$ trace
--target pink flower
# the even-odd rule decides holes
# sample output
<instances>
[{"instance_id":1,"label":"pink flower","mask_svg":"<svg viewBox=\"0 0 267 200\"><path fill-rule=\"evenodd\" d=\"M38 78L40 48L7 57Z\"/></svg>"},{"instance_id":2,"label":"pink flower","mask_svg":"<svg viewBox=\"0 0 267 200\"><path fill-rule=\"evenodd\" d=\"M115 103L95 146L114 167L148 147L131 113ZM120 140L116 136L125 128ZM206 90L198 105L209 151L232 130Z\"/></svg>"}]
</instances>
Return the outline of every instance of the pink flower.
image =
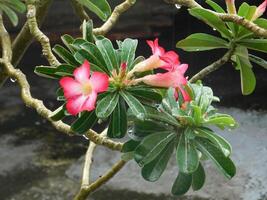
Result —
<instances>
[{"instance_id":1,"label":"pink flower","mask_svg":"<svg viewBox=\"0 0 267 200\"><path fill-rule=\"evenodd\" d=\"M90 77L90 64L86 59L83 64L75 70L73 74L75 78L68 77L64 77L60 80L60 84L63 89L65 97L67 101L66 108L68 112L72 115L76 115L80 112L85 111L90 111L95 109L95 105L98 93L102 92L107 91L109 83L109 78L106 74L99 72L94 72Z\"/></svg>"},{"instance_id":2,"label":"pink flower","mask_svg":"<svg viewBox=\"0 0 267 200\"><path fill-rule=\"evenodd\" d=\"M263 0L265 1L260 5L258 6L254 15L252 18L252 22L253 21L262 16L264 13L266 9L267 4L267 0Z\"/></svg>"},{"instance_id":3,"label":"pink flower","mask_svg":"<svg viewBox=\"0 0 267 200\"><path fill-rule=\"evenodd\" d=\"M159 73L151 75L144 76L143 78L138 79L138 81L141 81L148 85L154 86L157 87L161 87L168 88L173 87L171 88L176 88L175 92L175 96L177 100L178 98L178 94L177 90L180 90L183 96L185 102L186 101L191 101L191 99L190 97L184 89L183 86L187 84L187 80L184 76L184 74L186 71L188 67L188 65L186 64L181 64L183 65L176 66L176 68L171 71L170 71L163 73Z\"/></svg>"},{"instance_id":4,"label":"pink flower","mask_svg":"<svg viewBox=\"0 0 267 200\"><path fill-rule=\"evenodd\" d=\"M153 55L152 55L147 59L141 62L136 65L131 73L136 72L142 72L155 69L157 68L161 68L170 71L172 70L176 67L174 66L180 65L179 56L173 51L168 51L166 52L164 48L158 45L158 38L153 41L147 41L147 43L151 48Z\"/></svg>"}]
</instances>

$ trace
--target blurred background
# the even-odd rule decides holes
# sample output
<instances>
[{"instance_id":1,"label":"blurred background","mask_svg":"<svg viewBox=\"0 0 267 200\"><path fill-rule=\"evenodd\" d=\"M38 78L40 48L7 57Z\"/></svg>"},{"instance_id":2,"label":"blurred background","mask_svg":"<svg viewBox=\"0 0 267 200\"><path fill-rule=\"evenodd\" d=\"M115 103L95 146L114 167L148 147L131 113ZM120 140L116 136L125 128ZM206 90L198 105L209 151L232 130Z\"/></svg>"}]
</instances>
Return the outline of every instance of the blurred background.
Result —
<instances>
[{"instance_id":1,"label":"blurred background","mask_svg":"<svg viewBox=\"0 0 267 200\"><path fill-rule=\"evenodd\" d=\"M9 79L0 90L0 200L62 200L70 199L79 187L83 157L89 142L81 137L69 137L55 131L46 120L42 119L31 109L24 106L15 80ZM233 158L238 167L237 176L229 182L220 176L210 163L206 163L207 171L207 183L201 191L195 193L191 192L186 196L178 199L191 199L267 200L267 174L266 170L267 160L267 102L265 98L267 90L267 71L258 66L254 65L254 70L257 80L257 87L253 94L248 96L241 96L239 72L229 63L207 77L202 82L214 89L214 93L221 99L219 110L233 115L241 125L238 129L229 133L222 133L232 143L234 152ZM219 58L224 54L224 50L217 50L205 52L189 53L175 48L176 42L193 33L202 32L218 35L219 34L203 23L190 16L186 8L177 9L174 5L169 5L160 0L137 0L136 5L131 9L122 15L118 23L107 36L114 41L130 37L139 39L137 54L147 57L151 54L150 49L146 44L146 40L158 37L160 44L167 49L177 51L180 56L181 62L189 64L188 76L190 77L206 66ZM139 167L132 161L109 183L104 187L96 192L91 198L97 200L107 199L122 200L162 200L177 199L170 196L171 181L177 174L173 159L169 165L169 169L157 183L149 183L142 180ZM41 55L40 44L33 42L18 66L27 76L32 88L33 96L42 99L47 106L52 109L58 107L55 92L58 86L58 81L39 77L33 73L35 65L47 65L46 59ZM55 0L51 7L43 25L42 30L48 35L52 44L61 43L60 36L64 34L69 34L78 38L81 34L79 28L81 22L72 9L70 2L65 0ZM96 152L93 171L92 180L96 178L119 158L119 155L99 147ZM21 16L20 25L15 28L6 22L13 39L24 23L26 16ZM88 13L94 21L95 28L102 24L93 13ZM263 0L245 1L250 4L259 5ZM112 7L123 1L117 0L110 1ZM203 0L197 1L204 6L208 7ZM218 3L224 6L224 0L217 0ZM236 1L238 5L244 1ZM264 53L261 57L267 59Z\"/></svg>"}]
</instances>

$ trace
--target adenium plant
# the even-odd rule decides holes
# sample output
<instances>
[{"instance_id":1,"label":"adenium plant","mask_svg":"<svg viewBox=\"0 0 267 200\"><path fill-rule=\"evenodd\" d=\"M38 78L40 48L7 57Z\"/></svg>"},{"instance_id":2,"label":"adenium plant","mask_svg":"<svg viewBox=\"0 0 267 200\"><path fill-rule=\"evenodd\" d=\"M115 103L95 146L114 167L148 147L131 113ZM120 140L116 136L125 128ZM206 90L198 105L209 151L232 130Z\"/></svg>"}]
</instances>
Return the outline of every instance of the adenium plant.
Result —
<instances>
[{"instance_id":1,"label":"adenium plant","mask_svg":"<svg viewBox=\"0 0 267 200\"><path fill-rule=\"evenodd\" d=\"M257 51L267 53L267 20L261 17L265 11L267 4L266 0L259 6L252 6L244 2L237 10L234 0L226 0L225 9L212 0L205 1L211 9L204 8L193 0L171 0L166 2L189 7L189 13L218 32L221 37L203 33L195 33L178 42L176 46L188 52L197 51L206 51L216 49L226 49L227 53L222 58L208 66L192 77L187 77L186 72L189 66L181 62L178 54L172 50L166 50L160 44L158 38L139 45L148 45L151 49L151 55L147 58L135 55L139 40L129 38L113 43L104 35L112 26L117 17L133 5L135 1L127 0L115 8L117 14L113 15L107 0L72 0L76 10L83 12L83 18L87 18L83 9L88 9L105 21L104 26L94 29L92 20L85 20L82 25L81 37L74 38L70 35L62 35L62 41L65 46L55 45L53 50L60 60L55 57L47 40L42 40L42 32L38 29L36 20L31 12L40 1L27 1L28 19L29 26L34 37L41 43L50 66L37 66L35 70L36 74L49 78L57 79L54 84L60 84L57 93L57 99L62 105L53 112L49 111L29 96L23 97L26 104L34 108L43 116L52 121L55 127L64 132L88 137L91 142L121 151L122 161L112 169L109 174L93 183L96 188L85 182L75 199L85 199L89 194L117 172L128 161L133 160L140 166L142 175L145 180L153 182L158 180L166 169L167 164L171 157L175 157L177 164L177 178L170 185L172 194L177 196L185 194L189 189L198 190L203 187L205 180L205 172L203 164L207 159L212 160L216 168L227 178L232 178L237 171L231 158L232 148L228 141L216 133L215 127L222 129L232 129L237 127L237 122L229 115L220 112L213 106L213 102L219 102L219 98L214 95L212 89L202 83L201 79L227 62L231 61L236 70L240 72L241 82L241 90L244 95L250 94L255 90L256 80L252 67L252 62L267 69L267 61L255 55ZM26 8L21 1L0 1L0 9L6 13L15 26L17 23L17 17L13 10L21 12ZM6 71L7 75L18 79L24 95L27 79L15 70L9 57L4 54L1 63ZM107 127L103 133L97 134L92 130L97 123ZM63 122L67 118L72 118L73 123L69 127ZM127 141L122 144L112 140L122 138ZM2 47L4 52L11 49L3 42ZM88 154L85 159L91 159L92 154ZM253 50L253 55L248 51ZM81 16L80 12L76 13Z\"/></svg>"}]
</instances>

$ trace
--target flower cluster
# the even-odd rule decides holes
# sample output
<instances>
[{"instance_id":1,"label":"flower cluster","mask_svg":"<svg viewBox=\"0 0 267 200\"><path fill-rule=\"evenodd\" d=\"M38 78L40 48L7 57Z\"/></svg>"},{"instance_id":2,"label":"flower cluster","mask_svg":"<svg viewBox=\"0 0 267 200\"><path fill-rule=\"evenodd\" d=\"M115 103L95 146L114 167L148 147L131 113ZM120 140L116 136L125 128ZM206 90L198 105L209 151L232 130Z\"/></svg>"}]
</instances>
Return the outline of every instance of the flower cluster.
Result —
<instances>
[{"instance_id":1,"label":"flower cluster","mask_svg":"<svg viewBox=\"0 0 267 200\"><path fill-rule=\"evenodd\" d=\"M183 97L184 101L190 101L190 97L184 89L183 87L187 84L187 79L184 75L188 67L188 64L181 64L178 55L173 51L165 51L165 49L159 46L158 39L154 41L147 41L152 51L152 55L147 59L135 65L131 71L127 73L127 63L123 62L118 73L114 70L110 78L107 74L100 72L94 72L90 76L90 64L87 60L73 72L73 77L64 77L60 80L60 84L63 89L66 100L67 101L66 108L69 114L76 115L83 111L91 111L95 109L98 93L106 92L111 82L115 84L119 87L123 85L137 84L141 82L154 87L175 88L175 95L177 99L179 90ZM134 79L134 74L160 68L167 72L148 75L140 78Z\"/></svg>"}]
</instances>

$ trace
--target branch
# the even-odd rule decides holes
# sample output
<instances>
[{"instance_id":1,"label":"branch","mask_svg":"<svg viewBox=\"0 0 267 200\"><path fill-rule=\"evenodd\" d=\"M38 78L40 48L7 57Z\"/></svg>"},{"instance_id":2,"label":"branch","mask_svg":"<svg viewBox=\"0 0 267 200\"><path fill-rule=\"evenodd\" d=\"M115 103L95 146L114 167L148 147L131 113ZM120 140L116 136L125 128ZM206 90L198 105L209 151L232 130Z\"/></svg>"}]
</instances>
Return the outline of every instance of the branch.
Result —
<instances>
[{"instance_id":1,"label":"branch","mask_svg":"<svg viewBox=\"0 0 267 200\"><path fill-rule=\"evenodd\" d=\"M15 66L16 67L22 58L24 54L30 45L32 41L32 36L29 29L28 23L26 22L21 30L15 39L12 44L12 49L13 53L12 60L13 66ZM52 0L43 0L41 5L38 7L36 12L37 18L37 22L40 24L42 24L46 15L48 9L52 2ZM7 79L7 75L3 73L1 73L0 78L0 87L4 84Z\"/></svg>"},{"instance_id":2,"label":"branch","mask_svg":"<svg viewBox=\"0 0 267 200\"><path fill-rule=\"evenodd\" d=\"M228 62L231 58L232 54L234 53L235 47L231 47L224 56L218 60L206 67L192 77L189 81L189 82L193 83L199 80L201 80L210 73L218 69L223 65Z\"/></svg>"},{"instance_id":3,"label":"branch","mask_svg":"<svg viewBox=\"0 0 267 200\"><path fill-rule=\"evenodd\" d=\"M260 27L254 23L246 19L235 14L231 14L219 13L212 11L212 12L222 20L227 22L231 22L241 25L252 32L256 35L260 37L264 37L267 38L267 30L263 28ZM193 0L163 0L166 2L172 4L177 4L190 8L196 8L194 7L202 8L202 6L195 1Z\"/></svg>"},{"instance_id":4,"label":"branch","mask_svg":"<svg viewBox=\"0 0 267 200\"><path fill-rule=\"evenodd\" d=\"M27 15L29 28L31 33L35 38L42 46L43 55L47 58L48 61L51 66L56 66L60 64L56 57L53 55L50 44L49 39L38 27L36 16L36 9L35 5L31 4L28 4L27 7Z\"/></svg>"},{"instance_id":5,"label":"branch","mask_svg":"<svg viewBox=\"0 0 267 200\"><path fill-rule=\"evenodd\" d=\"M0 33L2 49L2 58L8 60L6 61L10 61L12 59L12 55L11 42L9 35L3 23L3 19L1 14L0 16Z\"/></svg>"},{"instance_id":6,"label":"branch","mask_svg":"<svg viewBox=\"0 0 267 200\"><path fill-rule=\"evenodd\" d=\"M108 32L110 31L110 30L115 24L118 20L121 14L128 10L131 7L135 4L136 0L125 0L124 2L117 6L115 8L108 20L99 28L95 28L93 31L95 35L104 35Z\"/></svg>"},{"instance_id":7,"label":"branch","mask_svg":"<svg viewBox=\"0 0 267 200\"><path fill-rule=\"evenodd\" d=\"M12 44L13 55L12 64L16 67L20 61L23 56L25 52L28 48L32 42L32 36L30 32L28 23L26 20L26 22L19 33L15 39ZM37 22L39 25L40 27L43 22L49 8L53 0L42 0L42 4L38 7L37 6L36 14Z\"/></svg>"},{"instance_id":8,"label":"branch","mask_svg":"<svg viewBox=\"0 0 267 200\"><path fill-rule=\"evenodd\" d=\"M88 149L85 156L85 161L83 171L82 182L81 186L82 188L84 187L88 187L90 182L89 180L90 178L90 170L93 160L93 153L96 147L96 144L92 142L90 142ZM107 129L105 129L100 135L103 137L105 137L107 133Z\"/></svg>"},{"instance_id":9,"label":"branch","mask_svg":"<svg viewBox=\"0 0 267 200\"><path fill-rule=\"evenodd\" d=\"M82 5L78 2L76 1L78 0L71 0L71 3L74 10L77 15L80 19L80 20L82 23L85 19L86 21L90 20L90 18L87 14Z\"/></svg>"},{"instance_id":10,"label":"branch","mask_svg":"<svg viewBox=\"0 0 267 200\"><path fill-rule=\"evenodd\" d=\"M117 172L118 172L125 166L126 162L127 161L121 160L120 160L107 172L101 177L94 182L88 186L86 187L82 187L79 192L75 197L74 200L85 200L88 196L89 195L93 192L98 188L104 184L108 181L114 176L115 176Z\"/></svg>"}]
</instances>

